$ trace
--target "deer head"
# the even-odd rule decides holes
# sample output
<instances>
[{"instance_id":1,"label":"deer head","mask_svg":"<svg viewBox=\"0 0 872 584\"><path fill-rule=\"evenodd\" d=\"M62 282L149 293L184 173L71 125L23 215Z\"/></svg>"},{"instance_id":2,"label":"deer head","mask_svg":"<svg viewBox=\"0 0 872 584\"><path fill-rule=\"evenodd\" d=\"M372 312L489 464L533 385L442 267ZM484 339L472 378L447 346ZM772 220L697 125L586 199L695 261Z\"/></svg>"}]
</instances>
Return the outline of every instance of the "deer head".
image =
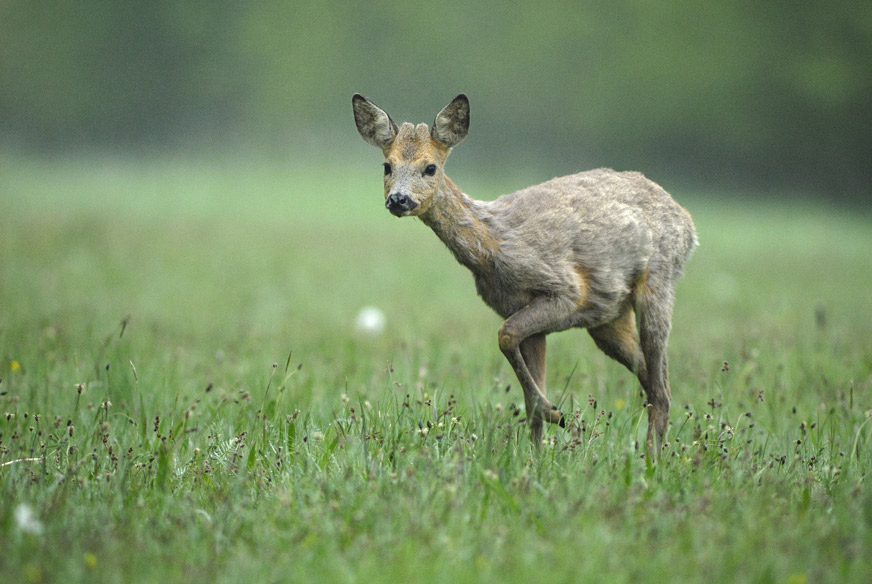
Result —
<instances>
[{"instance_id":1,"label":"deer head","mask_svg":"<svg viewBox=\"0 0 872 584\"><path fill-rule=\"evenodd\" d=\"M386 112L358 93L353 98L353 110L358 131L365 141L381 149L385 156L384 171L385 206L395 217L423 215L436 199L445 178L444 164L452 148L465 138L469 125L469 102L464 94L459 95L439 112L430 130L426 124L405 123L399 127Z\"/></svg>"}]
</instances>

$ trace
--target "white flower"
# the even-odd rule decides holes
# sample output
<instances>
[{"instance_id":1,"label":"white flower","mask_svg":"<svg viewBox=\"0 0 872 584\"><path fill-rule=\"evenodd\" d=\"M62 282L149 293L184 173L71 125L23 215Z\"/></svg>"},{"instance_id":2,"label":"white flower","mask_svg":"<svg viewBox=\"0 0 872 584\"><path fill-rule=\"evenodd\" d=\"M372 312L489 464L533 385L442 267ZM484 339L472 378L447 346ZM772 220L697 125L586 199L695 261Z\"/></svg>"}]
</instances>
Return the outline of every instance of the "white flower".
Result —
<instances>
[{"instance_id":1,"label":"white flower","mask_svg":"<svg viewBox=\"0 0 872 584\"><path fill-rule=\"evenodd\" d=\"M23 533L27 533L33 535L41 535L43 532L43 526L37 517L33 509L27 503L21 503L15 508L14 515L15 522L17 526Z\"/></svg>"},{"instance_id":2,"label":"white flower","mask_svg":"<svg viewBox=\"0 0 872 584\"><path fill-rule=\"evenodd\" d=\"M380 334L384 331L386 324L386 316L380 309L373 307L363 307L357 315L355 322L357 330L362 333L375 336Z\"/></svg>"}]
</instances>

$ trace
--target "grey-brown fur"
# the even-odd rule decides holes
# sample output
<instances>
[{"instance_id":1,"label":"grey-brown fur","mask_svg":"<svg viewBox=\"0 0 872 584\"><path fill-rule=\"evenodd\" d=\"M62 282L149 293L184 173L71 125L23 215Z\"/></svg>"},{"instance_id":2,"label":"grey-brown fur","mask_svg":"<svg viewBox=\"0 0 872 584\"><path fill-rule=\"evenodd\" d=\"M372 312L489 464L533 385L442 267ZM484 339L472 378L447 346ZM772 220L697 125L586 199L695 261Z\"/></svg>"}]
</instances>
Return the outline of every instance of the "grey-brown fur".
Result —
<instances>
[{"instance_id":1,"label":"grey-brown fur","mask_svg":"<svg viewBox=\"0 0 872 584\"><path fill-rule=\"evenodd\" d=\"M522 385L533 440L540 440L543 421L564 424L563 416L545 395L545 335L575 327L587 329L599 348L634 372L645 390L649 407L648 449L653 455L665 437L670 399L666 351L674 299L674 285L697 242L691 216L659 186L638 173L599 169L554 179L489 201L477 201L462 193L444 173L443 167L451 148L465 138L470 121L467 97L460 95L439 113L430 131L425 124L397 126L386 113L360 95L353 96L355 122L364 140L382 149L386 158L385 190L386 204L393 214L419 216L473 274L478 293L505 321L499 331L499 345Z\"/></svg>"}]
</instances>

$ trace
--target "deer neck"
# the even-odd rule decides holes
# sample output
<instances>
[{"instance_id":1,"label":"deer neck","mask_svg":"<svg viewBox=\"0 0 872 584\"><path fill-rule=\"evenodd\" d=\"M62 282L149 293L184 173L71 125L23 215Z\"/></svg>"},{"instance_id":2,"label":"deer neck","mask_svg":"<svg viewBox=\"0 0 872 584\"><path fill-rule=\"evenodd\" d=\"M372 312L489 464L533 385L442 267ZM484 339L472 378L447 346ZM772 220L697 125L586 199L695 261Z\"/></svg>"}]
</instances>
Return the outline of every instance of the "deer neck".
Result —
<instances>
[{"instance_id":1,"label":"deer neck","mask_svg":"<svg viewBox=\"0 0 872 584\"><path fill-rule=\"evenodd\" d=\"M499 249L501 239L495 231L491 215L482 203L471 198L465 194L446 176L433 204L420 217L424 223L430 227L455 256L458 261L474 272L488 269Z\"/></svg>"}]
</instances>

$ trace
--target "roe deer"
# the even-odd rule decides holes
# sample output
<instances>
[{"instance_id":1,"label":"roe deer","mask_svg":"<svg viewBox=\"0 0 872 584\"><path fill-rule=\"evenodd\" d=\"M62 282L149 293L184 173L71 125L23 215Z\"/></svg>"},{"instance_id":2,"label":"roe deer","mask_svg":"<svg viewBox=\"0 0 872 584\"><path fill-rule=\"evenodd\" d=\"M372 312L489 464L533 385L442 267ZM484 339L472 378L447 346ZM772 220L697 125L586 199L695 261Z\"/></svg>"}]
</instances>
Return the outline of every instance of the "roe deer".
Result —
<instances>
[{"instance_id":1,"label":"roe deer","mask_svg":"<svg viewBox=\"0 0 872 584\"><path fill-rule=\"evenodd\" d=\"M697 242L692 217L659 186L638 173L600 169L558 178L488 201L474 200L462 192L443 172L450 150L466 137L469 125L469 101L461 94L438 113L431 130L426 124L398 126L387 113L358 93L352 99L355 123L362 138L384 152L385 207L395 216L417 216L431 228L462 264L472 271L478 294L505 320L498 332L499 347L512 366L523 389L526 411L534 443L540 443L544 421L566 425L562 413L546 396L546 335L574 327L586 328L600 350L633 371L646 392L649 421L646 446L650 457L659 452L667 426L670 401L666 351L674 299L674 285Z\"/></svg>"}]
</instances>

